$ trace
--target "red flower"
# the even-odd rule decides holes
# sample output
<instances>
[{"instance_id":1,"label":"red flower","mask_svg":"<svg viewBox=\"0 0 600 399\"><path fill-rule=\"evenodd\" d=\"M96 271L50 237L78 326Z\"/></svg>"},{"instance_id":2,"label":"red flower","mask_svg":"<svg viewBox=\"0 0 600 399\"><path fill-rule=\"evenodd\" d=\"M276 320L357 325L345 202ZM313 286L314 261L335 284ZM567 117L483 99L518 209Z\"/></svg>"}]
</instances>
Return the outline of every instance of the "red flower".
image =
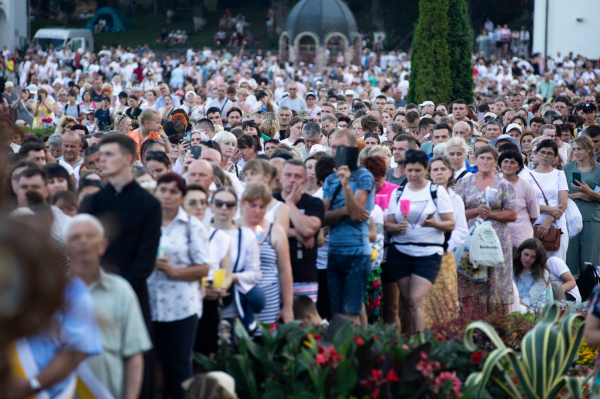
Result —
<instances>
[{"instance_id":1,"label":"red flower","mask_svg":"<svg viewBox=\"0 0 600 399\"><path fill-rule=\"evenodd\" d=\"M421 361L414 367L418 370L421 371L422 375L426 377L430 375L433 371L433 367L431 363L429 362L427 354L423 352L422 351L420 355Z\"/></svg>"},{"instance_id":2,"label":"red flower","mask_svg":"<svg viewBox=\"0 0 600 399\"><path fill-rule=\"evenodd\" d=\"M387 381L385 382L395 382L399 381L399 378L394 371L395 370L390 370L387 375L385 380Z\"/></svg>"},{"instance_id":3,"label":"red flower","mask_svg":"<svg viewBox=\"0 0 600 399\"><path fill-rule=\"evenodd\" d=\"M324 364L326 362L326 358L325 354L317 354L316 357L316 363L319 364Z\"/></svg>"},{"instance_id":4,"label":"red flower","mask_svg":"<svg viewBox=\"0 0 600 399\"><path fill-rule=\"evenodd\" d=\"M274 332L277 331L277 325L274 323L270 323L269 325L269 329L272 334Z\"/></svg>"},{"instance_id":5,"label":"red flower","mask_svg":"<svg viewBox=\"0 0 600 399\"><path fill-rule=\"evenodd\" d=\"M371 338L373 338L373 340L378 340L381 338L377 335L375 335Z\"/></svg>"},{"instance_id":6,"label":"red flower","mask_svg":"<svg viewBox=\"0 0 600 399\"><path fill-rule=\"evenodd\" d=\"M354 339L357 345L360 346L364 345L364 341L362 337L356 337L355 335Z\"/></svg>"},{"instance_id":7,"label":"red flower","mask_svg":"<svg viewBox=\"0 0 600 399\"><path fill-rule=\"evenodd\" d=\"M315 341L319 341L321 340L321 336L317 335L313 336L313 337Z\"/></svg>"},{"instance_id":8,"label":"red flower","mask_svg":"<svg viewBox=\"0 0 600 399\"><path fill-rule=\"evenodd\" d=\"M446 341L446 337L441 334L438 334L435 338L443 343L447 342Z\"/></svg>"},{"instance_id":9,"label":"red flower","mask_svg":"<svg viewBox=\"0 0 600 399\"><path fill-rule=\"evenodd\" d=\"M478 364L481 362L484 352L482 351L478 351L474 353L473 353L471 357L471 359L472 363L477 364Z\"/></svg>"},{"instance_id":10,"label":"red flower","mask_svg":"<svg viewBox=\"0 0 600 399\"><path fill-rule=\"evenodd\" d=\"M380 388L378 386L373 392L371 396L374 399L378 397L379 396L379 392Z\"/></svg>"}]
</instances>

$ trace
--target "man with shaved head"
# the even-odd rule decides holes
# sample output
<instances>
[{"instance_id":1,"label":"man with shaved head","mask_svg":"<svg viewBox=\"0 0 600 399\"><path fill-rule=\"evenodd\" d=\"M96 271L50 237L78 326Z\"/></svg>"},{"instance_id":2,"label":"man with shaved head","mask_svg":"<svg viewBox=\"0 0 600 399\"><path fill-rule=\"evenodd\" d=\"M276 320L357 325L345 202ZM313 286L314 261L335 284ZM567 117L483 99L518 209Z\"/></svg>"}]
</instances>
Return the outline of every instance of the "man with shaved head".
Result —
<instances>
[{"instance_id":1,"label":"man with shaved head","mask_svg":"<svg viewBox=\"0 0 600 399\"><path fill-rule=\"evenodd\" d=\"M285 106L292 110L298 112L302 110L308 110L306 103L302 98L298 97L298 87L296 83L291 83L288 87L287 91L289 94L289 96L282 98L279 103L279 107Z\"/></svg>"},{"instance_id":2,"label":"man with shaved head","mask_svg":"<svg viewBox=\"0 0 600 399\"><path fill-rule=\"evenodd\" d=\"M459 137L463 138L468 143L468 139L472 136L472 132L471 127L468 123L464 121L460 121L455 124L453 128L452 136L455 137Z\"/></svg>"},{"instance_id":3,"label":"man with shaved head","mask_svg":"<svg viewBox=\"0 0 600 399\"><path fill-rule=\"evenodd\" d=\"M61 146L63 156L58 159L58 161L62 160L68 163L71 167L76 168L81 165L83 160L80 155L82 147L83 146L81 136L76 132L71 130L63 134Z\"/></svg>"}]
</instances>

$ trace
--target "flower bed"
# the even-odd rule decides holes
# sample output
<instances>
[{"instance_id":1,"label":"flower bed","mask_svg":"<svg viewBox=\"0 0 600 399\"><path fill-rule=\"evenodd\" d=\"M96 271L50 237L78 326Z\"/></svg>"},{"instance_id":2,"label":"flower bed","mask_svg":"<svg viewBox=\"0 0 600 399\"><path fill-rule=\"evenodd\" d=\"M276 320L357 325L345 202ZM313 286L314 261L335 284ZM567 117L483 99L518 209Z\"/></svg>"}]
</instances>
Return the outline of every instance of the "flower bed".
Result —
<instances>
[{"instance_id":1,"label":"flower bed","mask_svg":"<svg viewBox=\"0 0 600 399\"><path fill-rule=\"evenodd\" d=\"M224 337L214 360L198 354L193 357L207 370L224 370L235 378L239 398L301 398L314 399L337 398L451 398L467 397L520 398L589 397L589 379L597 351L581 343L583 336L583 316L572 313L560 317L560 309L553 304L547 308L544 316L540 316L537 324L534 315L489 315L484 322L468 323L465 316L448 326L435 326L424 338L424 343L402 336L391 326L352 327L345 319L334 320L329 327L301 328L298 321L278 327L265 325L261 327L262 337L252 340L239 321L235 322L233 343ZM536 371L529 370L535 364L540 365L541 359L524 352L532 345L544 347L545 361L565 366L544 385L557 388L540 394L529 380ZM554 351L564 340L572 343L562 354Z\"/></svg>"}]
</instances>

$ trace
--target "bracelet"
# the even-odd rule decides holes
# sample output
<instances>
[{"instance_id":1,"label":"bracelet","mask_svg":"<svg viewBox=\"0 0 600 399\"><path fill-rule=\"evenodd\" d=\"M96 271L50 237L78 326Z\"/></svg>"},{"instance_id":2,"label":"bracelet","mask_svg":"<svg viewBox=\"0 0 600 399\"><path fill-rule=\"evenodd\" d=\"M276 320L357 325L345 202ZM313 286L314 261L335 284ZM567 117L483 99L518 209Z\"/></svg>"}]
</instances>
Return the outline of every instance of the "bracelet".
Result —
<instances>
[{"instance_id":1,"label":"bracelet","mask_svg":"<svg viewBox=\"0 0 600 399\"><path fill-rule=\"evenodd\" d=\"M548 217L553 221L551 222L555 222L556 219L550 215Z\"/></svg>"}]
</instances>

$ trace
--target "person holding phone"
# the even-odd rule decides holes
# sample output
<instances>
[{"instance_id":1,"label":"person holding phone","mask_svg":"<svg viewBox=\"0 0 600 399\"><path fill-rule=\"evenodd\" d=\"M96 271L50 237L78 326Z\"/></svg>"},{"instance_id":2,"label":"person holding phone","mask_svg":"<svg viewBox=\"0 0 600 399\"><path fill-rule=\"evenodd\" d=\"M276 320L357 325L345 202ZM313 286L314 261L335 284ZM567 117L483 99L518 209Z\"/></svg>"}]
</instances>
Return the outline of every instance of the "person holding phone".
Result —
<instances>
[{"instance_id":1,"label":"person holding phone","mask_svg":"<svg viewBox=\"0 0 600 399\"><path fill-rule=\"evenodd\" d=\"M52 118L53 106L49 104L48 97L48 92L44 88L40 88L38 91L37 101L34 106L34 114L33 112L34 120L33 125L41 128L43 124L42 119Z\"/></svg>"},{"instance_id":2,"label":"person holding phone","mask_svg":"<svg viewBox=\"0 0 600 399\"><path fill-rule=\"evenodd\" d=\"M347 165L341 166L336 159L336 173L329 175L325 181L323 189L323 201L325 208L324 226L331 226L327 270L327 276L331 315L343 314L350 318L354 324L359 324L366 285L371 271L370 259L371 251L369 240L369 217L374 205L375 185L373 175L366 169L357 167L357 140L351 129L337 130L331 137L331 150L335 159L338 148L352 147L356 154L354 159L349 159Z\"/></svg>"},{"instance_id":3,"label":"person holding phone","mask_svg":"<svg viewBox=\"0 0 600 399\"><path fill-rule=\"evenodd\" d=\"M575 202L582 216L583 228L581 232L570 240L567 252L566 263L576 280L585 267L585 263L589 262L593 265L597 265L600 258L600 248L596 241L600 233L600 168L594 158L594 150L592 140L587 135L581 135L572 140L571 146L573 162L567 163L562 170L565 174L568 186L568 197Z\"/></svg>"}]
</instances>

